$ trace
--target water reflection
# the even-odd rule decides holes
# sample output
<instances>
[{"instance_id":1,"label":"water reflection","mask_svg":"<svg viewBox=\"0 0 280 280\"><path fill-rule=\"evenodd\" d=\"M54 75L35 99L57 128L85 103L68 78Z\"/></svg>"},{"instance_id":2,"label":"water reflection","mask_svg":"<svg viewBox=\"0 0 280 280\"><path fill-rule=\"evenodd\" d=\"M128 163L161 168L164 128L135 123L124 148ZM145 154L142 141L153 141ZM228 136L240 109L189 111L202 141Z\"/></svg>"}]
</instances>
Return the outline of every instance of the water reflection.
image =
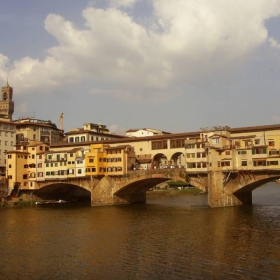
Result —
<instances>
[{"instance_id":1,"label":"water reflection","mask_svg":"<svg viewBox=\"0 0 280 280\"><path fill-rule=\"evenodd\" d=\"M253 196L254 205L246 205L238 207L210 209L207 205L207 196L202 194L190 194L186 192L169 195L165 193L158 195L148 195L147 204L101 207L68 207L50 208L40 207L16 209L1 209L0 214L1 257L2 263L0 279L140 279L279 279L280 271L279 235L280 227L280 187L275 184L269 184L264 188L260 188L254 191Z\"/></svg>"}]
</instances>

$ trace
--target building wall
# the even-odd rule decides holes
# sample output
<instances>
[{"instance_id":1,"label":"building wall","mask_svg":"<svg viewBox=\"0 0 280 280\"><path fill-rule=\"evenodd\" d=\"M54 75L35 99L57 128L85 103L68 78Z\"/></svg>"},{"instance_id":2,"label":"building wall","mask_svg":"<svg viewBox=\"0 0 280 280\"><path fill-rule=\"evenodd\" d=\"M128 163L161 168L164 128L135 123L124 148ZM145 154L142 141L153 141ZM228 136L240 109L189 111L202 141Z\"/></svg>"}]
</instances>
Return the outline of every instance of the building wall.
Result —
<instances>
[{"instance_id":1,"label":"building wall","mask_svg":"<svg viewBox=\"0 0 280 280\"><path fill-rule=\"evenodd\" d=\"M128 145L123 145L120 147L110 147L109 145L99 144L92 144L91 147L90 152L87 153L85 157L86 169L86 175L97 176L124 175L135 166L135 155L134 151L132 147Z\"/></svg>"},{"instance_id":2,"label":"building wall","mask_svg":"<svg viewBox=\"0 0 280 280\"><path fill-rule=\"evenodd\" d=\"M63 179L73 178L85 176L85 169L84 150L81 148L74 149L61 151L50 150L46 155L46 163L45 168L46 176L46 180Z\"/></svg>"},{"instance_id":3,"label":"building wall","mask_svg":"<svg viewBox=\"0 0 280 280\"><path fill-rule=\"evenodd\" d=\"M63 132L59 129L57 128L55 124L48 121L41 120L33 118L23 118L25 119L20 119L12 121L16 124L16 139L17 145L21 141L31 140L35 141L39 141L45 143L49 145L63 142Z\"/></svg>"},{"instance_id":4,"label":"building wall","mask_svg":"<svg viewBox=\"0 0 280 280\"><path fill-rule=\"evenodd\" d=\"M6 162L6 155L7 151L14 150L15 141L16 129L15 125L11 122L3 120L0 119L0 176L5 176Z\"/></svg>"},{"instance_id":5,"label":"building wall","mask_svg":"<svg viewBox=\"0 0 280 280\"><path fill-rule=\"evenodd\" d=\"M128 137L143 137L152 136L155 134L151 131L149 131L141 129L141 130L136 131L132 132L127 132L126 135Z\"/></svg>"},{"instance_id":6,"label":"building wall","mask_svg":"<svg viewBox=\"0 0 280 280\"><path fill-rule=\"evenodd\" d=\"M110 134L105 134L97 133L90 131L84 131L79 133L75 132L70 132L66 133L66 138L68 143L80 143L90 141L94 142L95 141L101 141L115 139L120 137L118 135L118 137L114 135Z\"/></svg>"},{"instance_id":7,"label":"building wall","mask_svg":"<svg viewBox=\"0 0 280 280\"><path fill-rule=\"evenodd\" d=\"M194 140L192 145L186 140L186 154L187 170L191 172L223 171L253 170L274 169L280 169L280 158L279 154L280 150L280 129L272 130L267 129L266 131L253 131L237 133L231 133L228 131L204 132L203 141L201 138ZM203 157L206 165L200 166L201 159L198 155L200 151L198 147L201 147L201 145L205 146L205 153ZM190 153L192 156L190 159Z\"/></svg>"},{"instance_id":8,"label":"building wall","mask_svg":"<svg viewBox=\"0 0 280 280\"><path fill-rule=\"evenodd\" d=\"M9 188L16 186L21 189L37 189L38 187L37 182L45 180L45 153L49 150L48 146L40 142L32 141L26 142L24 144L16 146L16 150L7 152L7 165L6 163L8 183Z\"/></svg>"}]
</instances>

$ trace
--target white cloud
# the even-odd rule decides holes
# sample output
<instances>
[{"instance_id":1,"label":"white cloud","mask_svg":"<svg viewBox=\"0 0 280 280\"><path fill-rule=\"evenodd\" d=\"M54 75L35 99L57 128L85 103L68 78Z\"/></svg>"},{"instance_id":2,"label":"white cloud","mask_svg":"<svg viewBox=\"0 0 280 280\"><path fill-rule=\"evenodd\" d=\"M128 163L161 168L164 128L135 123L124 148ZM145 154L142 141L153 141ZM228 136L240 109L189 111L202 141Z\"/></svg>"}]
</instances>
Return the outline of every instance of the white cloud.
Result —
<instances>
[{"instance_id":1,"label":"white cloud","mask_svg":"<svg viewBox=\"0 0 280 280\"><path fill-rule=\"evenodd\" d=\"M110 0L109 3L110 1L110 6L116 8L122 8L120 7L126 8L130 8L134 6L137 1L140 1L138 0Z\"/></svg>"},{"instance_id":2,"label":"white cloud","mask_svg":"<svg viewBox=\"0 0 280 280\"><path fill-rule=\"evenodd\" d=\"M132 7L137 0L111 0L109 9L86 8L83 12L86 28L81 29L59 15L49 14L45 21L45 28L58 42L56 46L48 50L48 55L44 60L40 60L27 57L12 62L10 68L8 58L0 55L0 75L3 80L8 68L13 86L24 92L37 92L41 88L49 89L70 83L85 82L91 93L108 94L123 99L152 101L166 99L182 93L182 88L189 86L195 86L218 79L237 69L263 44L267 41L267 31L264 24L267 19L280 15L280 0L237 0L231 1L217 0L213 1L205 0L179 0L175 1L165 0L153 0L154 9L153 20L151 27L143 27L131 17L117 8L122 7ZM270 37L269 41L272 47L280 47L276 40Z\"/></svg>"},{"instance_id":3,"label":"white cloud","mask_svg":"<svg viewBox=\"0 0 280 280\"><path fill-rule=\"evenodd\" d=\"M280 49L280 44L279 43L275 38L271 37L272 38L268 38L270 39L268 40L272 48L275 48Z\"/></svg>"},{"instance_id":4,"label":"white cloud","mask_svg":"<svg viewBox=\"0 0 280 280\"><path fill-rule=\"evenodd\" d=\"M8 69L9 60L8 57L4 56L5 55L0 54L0 76L3 81L6 81L8 77L9 70Z\"/></svg>"}]
</instances>

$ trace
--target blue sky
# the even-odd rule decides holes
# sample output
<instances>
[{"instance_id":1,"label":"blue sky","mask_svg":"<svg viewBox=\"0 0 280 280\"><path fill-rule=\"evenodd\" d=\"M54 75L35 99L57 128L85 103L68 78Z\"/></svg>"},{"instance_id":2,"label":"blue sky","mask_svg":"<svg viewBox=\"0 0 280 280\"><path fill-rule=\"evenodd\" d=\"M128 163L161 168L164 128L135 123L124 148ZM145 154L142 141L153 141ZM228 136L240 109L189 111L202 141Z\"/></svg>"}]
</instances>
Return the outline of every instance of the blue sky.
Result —
<instances>
[{"instance_id":1,"label":"blue sky","mask_svg":"<svg viewBox=\"0 0 280 280\"><path fill-rule=\"evenodd\" d=\"M192 131L196 131L203 127L226 125L233 127L261 125L280 123L280 79L280 0L216 0L212 1L202 0L99 0L94 1L76 0L12 0L6 1L0 0L0 83L4 86L8 77L9 83L14 89L15 112L14 119L22 117L33 116L40 119L49 119L58 124L59 114L64 112L64 130L83 126L85 122L101 123L107 125L111 132L122 134L128 129L149 127L176 133Z\"/></svg>"}]
</instances>

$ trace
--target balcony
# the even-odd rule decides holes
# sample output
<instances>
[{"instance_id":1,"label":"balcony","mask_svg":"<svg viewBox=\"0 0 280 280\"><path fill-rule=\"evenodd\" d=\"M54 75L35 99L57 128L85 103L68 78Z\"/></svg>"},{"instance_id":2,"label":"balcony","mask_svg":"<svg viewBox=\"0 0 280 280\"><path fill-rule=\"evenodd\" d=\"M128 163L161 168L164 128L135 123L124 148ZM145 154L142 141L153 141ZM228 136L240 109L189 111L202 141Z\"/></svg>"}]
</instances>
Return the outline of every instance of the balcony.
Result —
<instances>
[{"instance_id":1,"label":"balcony","mask_svg":"<svg viewBox=\"0 0 280 280\"><path fill-rule=\"evenodd\" d=\"M268 157L267 154L252 154L252 158L255 159L264 159Z\"/></svg>"}]
</instances>

